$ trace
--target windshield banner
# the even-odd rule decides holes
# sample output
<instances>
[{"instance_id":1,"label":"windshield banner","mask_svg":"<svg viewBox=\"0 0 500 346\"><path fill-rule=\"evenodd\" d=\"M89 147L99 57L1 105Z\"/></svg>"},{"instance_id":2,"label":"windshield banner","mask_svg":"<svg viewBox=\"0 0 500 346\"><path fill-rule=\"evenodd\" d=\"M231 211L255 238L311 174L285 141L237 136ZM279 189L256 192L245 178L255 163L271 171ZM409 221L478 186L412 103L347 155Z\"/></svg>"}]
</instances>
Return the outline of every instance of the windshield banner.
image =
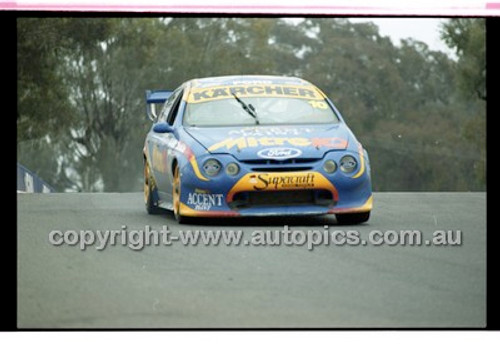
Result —
<instances>
[{"instance_id":1,"label":"windshield banner","mask_svg":"<svg viewBox=\"0 0 500 346\"><path fill-rule=\"evenodd\" d=\"M223 86L203 88L192 88L187 100L188 103L199 103L203 102L230 98L234 97L233 94L239 97L279 97L296 98L314 100L324 100L324 96L317 88L310 86L304 86L270 85L241 85L237 86Z\"/></svg>"}]
</instances>

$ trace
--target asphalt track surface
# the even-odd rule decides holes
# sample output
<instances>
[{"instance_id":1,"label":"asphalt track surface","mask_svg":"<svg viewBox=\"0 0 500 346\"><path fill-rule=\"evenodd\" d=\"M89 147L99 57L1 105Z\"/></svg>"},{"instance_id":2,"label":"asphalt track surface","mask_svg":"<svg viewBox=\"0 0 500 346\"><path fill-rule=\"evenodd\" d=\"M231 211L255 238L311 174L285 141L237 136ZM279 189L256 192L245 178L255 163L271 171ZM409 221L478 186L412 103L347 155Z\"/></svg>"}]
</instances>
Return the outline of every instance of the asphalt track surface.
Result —
<instances>
[{"instance_id":1,"label":"asphalt track surface","mask_svg":"<svg viewBox=\"0 0 500 346\"><path fill-rule=\"evenodd\" d=\"M18 194L18 328L380 328L485 327L486 320L486 193L374 193L374 210L368 224L354 226L338 226L334 217L274 218L235 220L202 220L190 225L177 225L170 213L147 215L143 206L142 194ZM157 230L166 224L173 233L179 230L243 230L249 233L255 230L282 230L285 223L292 230L324 230L324 225L329 225L329 231L355 230L367 235L372 230L420 230L427 239L436 230L462 230L462 246L318 246L312 252L303 246L184 246L178 242L168 246L151 246L137 252L126 246L112 246L98 252L93 246L83 251L73 246L53 246L47 241L50 230L93 230L120 229L123 224L130 229L144 229L146 224Z\"/></svg>"}]
</instances>

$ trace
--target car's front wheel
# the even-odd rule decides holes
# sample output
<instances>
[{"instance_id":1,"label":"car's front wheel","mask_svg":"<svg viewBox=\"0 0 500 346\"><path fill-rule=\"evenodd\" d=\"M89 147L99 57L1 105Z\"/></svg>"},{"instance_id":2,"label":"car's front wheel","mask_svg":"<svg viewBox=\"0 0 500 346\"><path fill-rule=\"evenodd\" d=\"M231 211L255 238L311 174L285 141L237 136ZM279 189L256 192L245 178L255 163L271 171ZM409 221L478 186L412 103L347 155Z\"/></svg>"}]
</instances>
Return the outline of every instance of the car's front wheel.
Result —
<instances>
[{"instance_id":1,"label":"car's front wheel","mask_svg":"<svg viewBox=\"0 0 500 346\"><path fill-rule=\"evenodd\" d=\"M157 214L161 212L161 208L158 207L158 202L155 197L157 193L156 194L156 189L154 181L150 171L149 165L146 160L144 163L144 198L146 211L150 214Z\"/></svg>"},{"instance_id":2,"label":"car's front wheel","mask_svg":"<svg viewBox=\"0 0 500 346\"><path fill-rule=\"evenodd\" d=\"M338 223L344 225L350 225L363 223L369 220L370 214L369 210L368 212L356 213L354 213L336 214L336 218Z\"/></svg>"}]
</instances>

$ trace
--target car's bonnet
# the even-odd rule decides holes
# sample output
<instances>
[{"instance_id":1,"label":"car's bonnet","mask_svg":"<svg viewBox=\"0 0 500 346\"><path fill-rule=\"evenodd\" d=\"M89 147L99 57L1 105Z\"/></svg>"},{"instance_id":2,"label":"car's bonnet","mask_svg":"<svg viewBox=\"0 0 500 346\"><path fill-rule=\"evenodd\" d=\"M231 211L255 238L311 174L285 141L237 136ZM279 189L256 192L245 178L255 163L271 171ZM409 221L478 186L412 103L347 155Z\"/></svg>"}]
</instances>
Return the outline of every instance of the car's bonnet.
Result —
<instances>
[{"instance_id":1,"label":"car's bonnet","mask_svg":"<svg viewBox=\"0 0 500 346\"><path fill-rule=\"evenodd\" d=\"M334 150L344 150L348 147L351 136L350 132L343 123L332 125L268 126L246 127L193 127L185 129L188 133L208 151L217 154L229 153L239 160L273 159L282 160L299 157L305 159L322 158L327 151Z\"/></svg>"}]
</instances>

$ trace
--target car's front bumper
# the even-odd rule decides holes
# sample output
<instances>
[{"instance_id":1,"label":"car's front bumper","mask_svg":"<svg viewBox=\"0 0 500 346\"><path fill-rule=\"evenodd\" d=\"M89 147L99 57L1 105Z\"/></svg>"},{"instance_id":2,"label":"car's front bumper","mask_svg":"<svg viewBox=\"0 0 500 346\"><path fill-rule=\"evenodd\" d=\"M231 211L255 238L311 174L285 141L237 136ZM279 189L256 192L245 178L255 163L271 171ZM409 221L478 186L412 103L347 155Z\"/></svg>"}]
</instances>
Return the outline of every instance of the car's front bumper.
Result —
<instances>
[{"instance_id":1,"label":"car's front bumper","mask_svg":"<svg viewBox=\"0 0 500 346\"><path fill-rule=\"evenodd\" d=\"M360 163L358 169L348 175L338 169L334 174L328 174L322 170L324 160L320 160L305 171L288 171L282 172L260 171L251 166L240 164L241 170L236 176L229 176L223 172L214 177L207 179L200 179L200 170L192 170L192 165L185 165L181 171L181 176L180 215L194 217L222 217L288 215L313 215L369 212L372 208L373 204L369 163L362 150L355 154ZM271 198L274 193L279 194L284 191L291 192L289 200ZM218 158L224 166L235 160L229 155L220 155ZM261 193L270 196L268 204L265 198L250 198ZM338 161L345 152L338 152L330 156ZM295 193L299 197L298 201L293 198ZM200 159L199 166L204 162ZM302 198L308 193L308 198Z\"/></svg>"}]
</instances>

